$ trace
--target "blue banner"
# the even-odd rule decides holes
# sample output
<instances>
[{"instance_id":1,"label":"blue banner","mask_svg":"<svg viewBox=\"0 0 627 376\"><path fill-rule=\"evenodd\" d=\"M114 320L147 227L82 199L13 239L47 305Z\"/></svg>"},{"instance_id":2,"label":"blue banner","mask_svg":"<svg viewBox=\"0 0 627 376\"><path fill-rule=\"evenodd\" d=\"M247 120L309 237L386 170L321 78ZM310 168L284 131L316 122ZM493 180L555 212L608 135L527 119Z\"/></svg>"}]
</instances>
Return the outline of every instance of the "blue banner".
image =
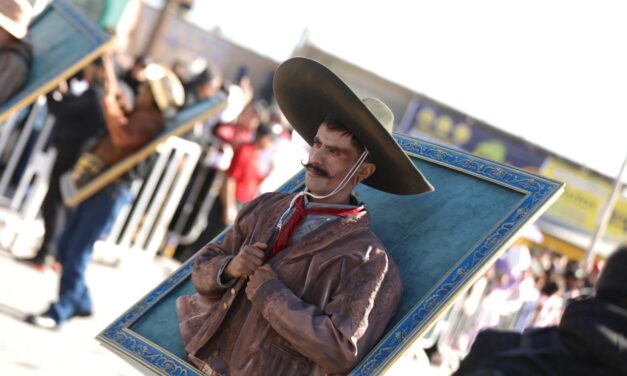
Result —
<instances>
[{"instance_id":1,"label":"blue banner","mask_svg":"<svg viewBox=\"0 0 627 376\"><path fill-rule=\"evenodd\" d=\"M416 97L409 103L404 117L398 129L401 133L455 147L482 157L532 171L538 171L548 154L538 147L513 136L446 106L424 97Z\"/></svg>"}]
</instances>

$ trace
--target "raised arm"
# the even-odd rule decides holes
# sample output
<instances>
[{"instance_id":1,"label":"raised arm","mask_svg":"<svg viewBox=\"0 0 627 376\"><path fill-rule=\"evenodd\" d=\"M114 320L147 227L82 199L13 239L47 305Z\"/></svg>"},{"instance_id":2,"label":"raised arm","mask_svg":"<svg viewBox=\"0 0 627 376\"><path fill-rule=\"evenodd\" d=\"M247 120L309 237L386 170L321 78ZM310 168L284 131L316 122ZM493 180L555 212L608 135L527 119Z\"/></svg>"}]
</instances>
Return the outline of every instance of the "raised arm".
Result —
<instances>
[{"instance_id":1,"label":"raised arm","mask_svg":"<svg viewBox=\"0 0 627 376\"><path fill-rule=\"evenodd\" d=\"M115 98L118 92L119 88L117 77L115 73L112 55L107 51L102 57L104 73L104 94L105 98L109 96Z\"/></svg>"},{"instance_id":2,"label":"raised arm","mask_svg":"<svg viewBox=\"0 0 627 376\"><path fill-rule=\"evenodd\" d=\"M144 145L154 137L163 127L163 120L156 114L151 113L145 110L135 110L130 115L125 114L118 100L119 86L114 70L111 56L107 54L103 58L103 66L105 71L104 90L105 92L102 104L105 122L112 142L115 146L123 148L136 148Z\"/></svg>"}]
</instances>

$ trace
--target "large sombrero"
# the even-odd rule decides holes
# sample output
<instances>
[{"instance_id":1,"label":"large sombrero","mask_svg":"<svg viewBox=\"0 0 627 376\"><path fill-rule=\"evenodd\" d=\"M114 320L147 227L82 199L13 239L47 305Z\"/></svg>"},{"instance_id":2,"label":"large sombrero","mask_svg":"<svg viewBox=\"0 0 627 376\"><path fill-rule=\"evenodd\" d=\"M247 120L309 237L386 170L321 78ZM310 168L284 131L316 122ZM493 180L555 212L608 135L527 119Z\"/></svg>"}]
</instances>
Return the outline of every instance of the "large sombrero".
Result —
<instances>
[{"instance_id":1,"label":"large sombrero","mask_svg":"<svg viewBox=\"0 0 627 376\"><path fill-rule=\"evenodd\" d=\"M0 28L4 29L16 38L21 39L25 37L28 31L28 26L31 20L33 10L31 4L26 0L0 0Z\"/></svg>"},{"instance_id":2,"label":"large sombrero","mask_svg":"<svg viewBox=\"0 0 627 376\"><path fill-rule=\"evenodd\" d=\"M185 98L184 88L181 82L171 69L156 63L151 63L146 66L146 79L152 92L154 98L157 105L165 117L171 117L175 115L178 108L184 104Z\"/></svg>"},{"instance_id":3,"label":"large sombrero","mask_svg":"<svg viewBox=\"0 0 627 376\"><path fill-rule=\"evenodd\" d=\"M380 100L372 98L361 100L345 83L326 67L315 61L297 56L286 61L278 67L273 80L274 92L279 106L292 126L311 145L318 128L327 115L339 120L356 136L367 149L376 167L376 172L362 183L382 191L395 194L408 195L434 191L433 187L411 161L392 136L393 115L389 108Z\"/></svg>"}]
</instances>

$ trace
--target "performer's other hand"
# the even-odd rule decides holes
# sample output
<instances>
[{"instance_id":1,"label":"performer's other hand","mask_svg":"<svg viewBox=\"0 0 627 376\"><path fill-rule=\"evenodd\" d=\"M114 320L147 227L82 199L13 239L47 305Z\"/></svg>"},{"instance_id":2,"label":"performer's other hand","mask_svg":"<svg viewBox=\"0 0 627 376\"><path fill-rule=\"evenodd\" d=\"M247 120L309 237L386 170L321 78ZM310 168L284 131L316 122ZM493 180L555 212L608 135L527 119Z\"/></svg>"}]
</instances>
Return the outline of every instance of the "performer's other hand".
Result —
<instances>
[{"instance_id":1,"label":"performer's other hand","mask_svg":"<svg viewBox=\"0 0 627 376\"><path fill-rule=\"evenodd\" d=\"M270 264L266 264L261 267L257 268L255 272L251 275L246 287L246 294L248 299L252 301L253 296L257 290L266 280L278 278L276 273Z\"/></svg>"},{"instance_id":2,"label":"performer's other hand","mask_svg":"<svg viewBox=\"0 0 627 376\"><path fill-rule=\"evenodd\" d=\"M252 245L245 245L240 251L228 264L224 271L225 276L229 279L235 278L246 277L252 274L257 268L263 264L265 254L264 250L267 248L267 244L262 242L257 242Z\"/></svg>"}]
</instances>

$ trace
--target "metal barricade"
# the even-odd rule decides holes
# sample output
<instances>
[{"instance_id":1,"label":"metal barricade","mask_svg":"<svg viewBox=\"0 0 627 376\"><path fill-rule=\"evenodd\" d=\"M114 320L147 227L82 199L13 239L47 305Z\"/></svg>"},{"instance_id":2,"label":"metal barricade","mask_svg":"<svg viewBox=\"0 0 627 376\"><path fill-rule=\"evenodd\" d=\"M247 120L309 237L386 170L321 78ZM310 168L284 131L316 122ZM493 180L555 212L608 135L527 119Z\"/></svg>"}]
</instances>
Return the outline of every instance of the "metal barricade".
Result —
<instances>
[{"instance_id":1,"label":"metal barricade","mask_svg":"<svg viewBox=\"0 0 627 376\"><path fill-rule=\"evenodd\" d=\"M35 151L42 150L49 135L49 128L48 132L44 132L45 126L41 130L41 124L47 113L46 99L42 96L32 105L24 124L21 130L16 129L19 123L20 113L10 118L3 126L2 132L0 135L0 150L9 151L9 157L0 177L0 195L6 198L12 197L11 181L17 180L15 174L19 174L18 165L24 159L30 160ZM36 138L35 145L32 150L27 147L29 142L34 137Z\"/></svg>"},{"instance_id":2,"label":"metal barricade","mask_svg":"<svg viewBox=\"0 0 627 376\"><path fill-rule=\"evenodd\" d=\"M45 97L40 97L27 113L27 117L21 129L17 128L25 113L18 113L10 117L2 126L0 133L0 150L8 157L0 176L0 246L18 256L24 256L29 254L36 246L37 241L43 236L43 224L37 218L40 209L48 189L49 177L57 154L55 149L45 149L54 124L54 117L47 113ZM19 165L25 166L22 170Z\"/></svg>"},{"instance_id":3,"label":"metal barricade","mask_svg":"<svg viewBox=\"0 0 627 376\"><path fill-rule=\"evenodd\" d=\"M154 257L164 241L167 229L201 154L201 148L198 144L176 137L171 137L158 148L158 157L148 176L145 180L137 180L133 182L132 191L136 198L133 203L126 206L117 218L108 237L104 240L97 241L94 246L94 259L107 264L117 264L127 258L138 257Z\"/></svg>"}]
</instances>

